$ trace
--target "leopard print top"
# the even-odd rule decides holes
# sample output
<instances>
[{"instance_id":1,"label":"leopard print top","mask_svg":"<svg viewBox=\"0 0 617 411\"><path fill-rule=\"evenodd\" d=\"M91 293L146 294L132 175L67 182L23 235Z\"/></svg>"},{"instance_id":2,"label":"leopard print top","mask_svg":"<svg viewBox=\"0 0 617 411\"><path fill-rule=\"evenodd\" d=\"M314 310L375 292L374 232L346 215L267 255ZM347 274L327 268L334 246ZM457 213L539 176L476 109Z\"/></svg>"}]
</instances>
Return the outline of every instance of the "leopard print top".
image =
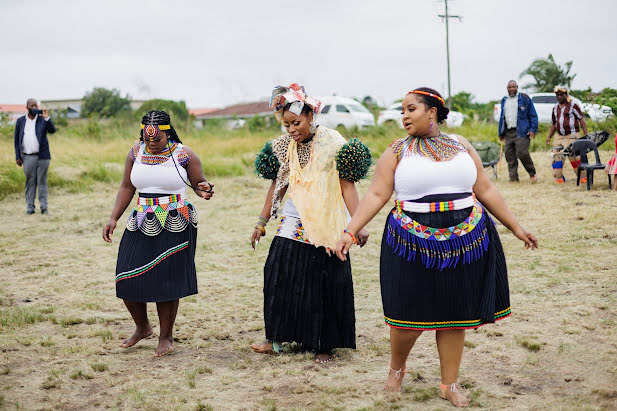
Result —
<instances>
[{"instance_id":1,"label":"leopard print top","mask_svg":"<svg viewBox=\"0 0 617 411\"><path fill-rule=\"evenodd\" d=\"M278 160L280 165L277 175L271 210L271 217L276 219L280 204L282 199L280 193L282 189L288 186L289 170L289 163L287 157L287 153L291 139L290 135L286 134L272 141L272 149ZM309 162L313 144L313 139L310 140L297 145L299 162L302 168Z\"/></svg>"}]
</instances>

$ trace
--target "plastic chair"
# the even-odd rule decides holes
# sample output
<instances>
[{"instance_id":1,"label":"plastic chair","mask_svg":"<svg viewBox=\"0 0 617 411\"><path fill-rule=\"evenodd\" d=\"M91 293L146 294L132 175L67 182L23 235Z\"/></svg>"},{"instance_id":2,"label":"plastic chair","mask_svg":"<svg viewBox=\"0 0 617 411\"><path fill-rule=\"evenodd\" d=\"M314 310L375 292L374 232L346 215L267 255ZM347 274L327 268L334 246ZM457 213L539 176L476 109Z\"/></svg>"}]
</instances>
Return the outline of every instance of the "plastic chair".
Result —
<instances>
[{"instance_id":1,"label":"plastic chair","mask_svg":"<svg viewBox=\"0 0 617 411\"><path fill-rule=\"evenodd\" d=\"M477 141L471 143L478 153L482 161L484 167L493 167L493 175L496 180L497 178L497 165L501 158L501 148L499 144L493 142L487 141Z\"/></svg>"},{"instance_id":2,"label":"plastic chair","mask_svg":"<svg viewBox=\"0 0 617 411\"><path fill-rule=\"evenodd\" d=\"M603 169L607 166L601 163L597 147L593 141L589 140L577 140L572 143L573 149L575 155L580 155L580 165L577 171L577 186L580 185L580 178L582 170L586 170L587 182L587 190L590 190L593 183L594 170ZM595 153L596 163L591 165L588 160L587 153L592 151ZM608 180L609 188L611 188L611 175L608 173Z\"/></svg>"}]
</instances>

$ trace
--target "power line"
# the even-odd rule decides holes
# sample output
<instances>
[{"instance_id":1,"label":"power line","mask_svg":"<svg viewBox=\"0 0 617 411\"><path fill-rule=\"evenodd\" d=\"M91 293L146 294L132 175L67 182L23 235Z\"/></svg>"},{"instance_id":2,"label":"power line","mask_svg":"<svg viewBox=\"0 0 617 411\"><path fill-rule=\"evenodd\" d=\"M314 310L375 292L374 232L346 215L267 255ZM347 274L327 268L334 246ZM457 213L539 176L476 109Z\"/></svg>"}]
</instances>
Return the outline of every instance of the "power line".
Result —
<instances>
[{"instance_id":1,"label":"power line","mask_svg":"<svg viewBox=\"0 0 617 411\"><path fill-rule=\"evenodd\" d=\"M445 21L446 33L446 40L447 62L448 86L448 97L447 99L448 107L451 108L451 87L450 64L449 41L449 19L454 18L459 19L457 20L462 21L462 17L457 15L452 15L448 14L448 0L444 0L445 9L445 13L437 16L441 18Z\"/></svg>"}]
</instances>

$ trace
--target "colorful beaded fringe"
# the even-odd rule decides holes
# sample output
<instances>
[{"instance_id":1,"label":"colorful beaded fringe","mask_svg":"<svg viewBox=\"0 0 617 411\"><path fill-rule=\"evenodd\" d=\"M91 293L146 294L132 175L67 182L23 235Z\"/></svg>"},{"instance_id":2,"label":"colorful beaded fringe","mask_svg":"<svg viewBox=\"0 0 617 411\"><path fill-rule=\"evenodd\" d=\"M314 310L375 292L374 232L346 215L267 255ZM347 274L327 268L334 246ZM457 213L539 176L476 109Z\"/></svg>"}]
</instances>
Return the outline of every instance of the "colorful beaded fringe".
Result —
<instances>
[{"instance_id":1,"label":"colorful beaded fringe","mask_svg":"<svg viewBox=\"0 0 617 411\"><path fill-rule=\"evenodd\" d=\"M127 222L127 230L132 231L139 230L149 236L156 236L164 229L171 232L180 232L184 230L190 222L196 228L198 223L198 215L192 204L185 200L181 199L179 201L167 204L149 205L140 205L139 202L130 215Z\"/></svg>"},{"instance_id":2,"label":"colorful beaded fringe","mask_svg":"<svg viewBox=\"0 0 617 411\"><path fill-rule=\"evenodd\" d=\"M399 208L395 207L389 215L387 225L387 242L398 255L408 261L415 261L418 256L426 268L433 268L441 271L446 268L454 268L459 262L466 264L476 261L481 258L484 253L488 248L489 242L486 224L487 217L481 204L476 201L468 218L457 225L445 228L434 228L423 225L412 219Z\"/></svg>"},{"instance_id":3,"label":"colorful beaded fringe","mask_svg":"<svg viewBox=\"0 0 617 411\"><path fill-rule=\"evenodd\" d=\"M427 330L450 329L474 329L479 327L482 325L487 323L487 321L480 319L465 321L455 321L433 322L414 322L397 320L384 316L386 324L394 328L404 329ZM494 320L497 321L507 317L511 315L511 308L509 307L506 309L498 312L494 314Z\"/></svg>"},{"instance_id":4,"label":"colorful beaded fringe","mask_svg":"<svg viewBox=\"0 0 617 411\"><path fill-rule=\"evenodd\" d=\"M450 159L460 152L467 152L465 146L456 140L444 134L440 134L439 136L426 138L422 137L416 137L410 136L406 138L397 140L389 146L397 156L404 157L415 155L429 158L435 161L444 161Z\"/></svg>"},{"instance_id":5,"label":"colorful beaded fringe","mask_svg":"<svg viewBox=\"0 0 617 411\"><path fill-rule=\"evenodd\" d=\"M186 241L165 251L158 256L152 261L138 268L128 271L116 274L116 283L123 280L136 277L141 275L145 273L153 268L162 261L171 255L185 249L189 247L189 241Z\"/></svg>"}]
</instances>

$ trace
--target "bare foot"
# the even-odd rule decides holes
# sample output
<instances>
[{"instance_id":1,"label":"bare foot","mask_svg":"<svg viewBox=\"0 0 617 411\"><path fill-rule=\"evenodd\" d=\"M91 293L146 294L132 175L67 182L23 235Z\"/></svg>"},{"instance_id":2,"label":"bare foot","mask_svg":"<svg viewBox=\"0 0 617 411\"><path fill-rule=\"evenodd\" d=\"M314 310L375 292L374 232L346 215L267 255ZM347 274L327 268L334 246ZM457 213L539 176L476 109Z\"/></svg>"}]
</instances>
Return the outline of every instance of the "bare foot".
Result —
<instances>
[{"instance_id":1,"label":"bare foot","mask_svg":"<svg viewBox=\"0 0 617 411\"><path fill-rule=\"evenodd\" d=\"M163 338L159 337L159 342L157 347L155 351L155 357L161 357L172 352L174 350L173 346L173 342L171 338Z\"/></svg>"},{"instance_id":2,"label":"bare foot","mask_svg":"<svg viewBox=\"0 0 617 411\"><path fill-rule=\"evenodd\" d=\"M446 385L440 384L440 394L441 398L448 400L453 406L458 407L467 407L469 404L469 399L461 391L461 386L457 383L452 383L454 384Z\"/></svg>"},{"instance_id":3,"label":"bare foot","mask_svg":"<svg viewBox=\"0 0 617 411\"><path fill-rule=\"evenodd\" d=\"M147 338L153 334L153 330L151 326L147 325L148 326L142 329L138 328L137 327L134 333L130 338L124 339L121 345L122 348L127 348L133 346L142 339Z\"/></svg>"},{"instance_id":4,"label":"bare foot","mask_svg":"<svg viewBox=\"0 0 617 411\"><path fill-rule=\"evenodd\" d=\"M315 355L315 363L322 364L324 364L332 360L332 355L328 353L319 353Z\"/></svg>"},{"instance_id":5,"label":"bare foot","mask_svg":"<svg viewBox=\"0 0 617 411\"><path fill-rule=\"evenodd\" d=\"M403 369L395 370L390 367L388 378L384 387L384 390L390 392L401 392L402 381L405 374L407 370Z\"/></svg>"},{"instance_id":6,"label":"bare foot","mask_svg":"<svg viewBox=\"0 0 617 411\"><path fill-rule=\"evenodd\" d=\"M254 343L250 346L253 351L257 353L261 353L270 354L274 353L273 348L273 343L268 341L265 341L261 343Z\"/></svg>"}]
</instances>

